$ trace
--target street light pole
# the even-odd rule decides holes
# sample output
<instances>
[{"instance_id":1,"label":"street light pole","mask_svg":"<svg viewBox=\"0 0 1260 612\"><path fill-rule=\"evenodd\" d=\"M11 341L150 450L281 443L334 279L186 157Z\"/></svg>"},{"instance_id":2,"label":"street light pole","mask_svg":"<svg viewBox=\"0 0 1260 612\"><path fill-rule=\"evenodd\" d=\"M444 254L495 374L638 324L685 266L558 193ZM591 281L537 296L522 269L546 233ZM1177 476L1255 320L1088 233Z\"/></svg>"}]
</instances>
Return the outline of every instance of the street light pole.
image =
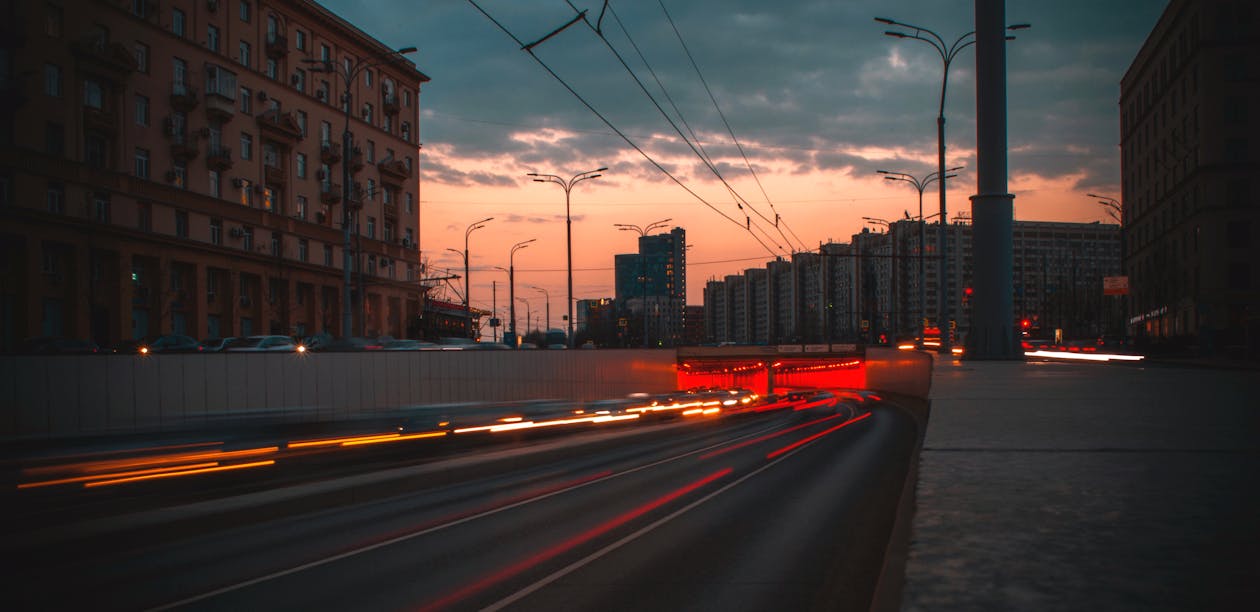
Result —
<instances>
[{"instance_id":1,"label":"street light pole","mask_svg":"<svg viewBox=\"0 0 1260 612\"><path fill-rule=\"evenodd\" d=\"M469 238L472 232L477 230L483 228L485 223L493 220L493 216L472 223L466 228L465 235L465 244L463 253L465 276L464 274L465 286L464 305L466 321L466 337L473 338L473 330L470 305L471 301L470 288L469 242Z\"/></svg>"},{"instance_id":2,"label":"street light pole","mask_svg":"<svg viewBox=\"0 0 1260 612\"><path fill-rule=\"evenodd\" d=\"M1086 196L1098 199L1100 204L1105 207L1107 214L1120 225L1120 271L1122 276L1127 276L1124 266L1126 254L1126 232L1123 205L1118 199L1087 192ZM1128 317L1127 307L1128 303L1127 288L1125 293L1121 295L1121 343L1127 343Z\"/></svg>"},{"instance_id":3,"label":"street light pole","mask_svg":"<svg viewBox=\"0 0 1260 612\"><path fill-rule=\"evenodd\" d=\"M567 345L573 349L573 308L574 304L573 287L572 244L570 202L570 194L572 189L578 182L603 176L599 172L607 171L607 167L601 167L594 170L579 173L567 180L555 175L534 173L528 173L527 176L531 176L535 182L550 182L558 184L564 189L566 197L566 245L568 294L567 305Z\"/></svg>"},{"instance_id":4,"label":"street light pole","mask_svg":"<svg viewBox=\"0 0 1260 612\"><path fill-rule=\"evenodd\" d=\"M519 347L519 337L517 333L516 323L514 285L514 258L515 252L523 248L536 241L536 239L530 239L525 241L514 244L510 249L509 262L509 299L510 305L511 331L513 335L513 348Z\"/></svg>"},{"instance_id":5,"label":"street light pole","mask_svg":"<svg viewBox=\"0 0 1260 612\"><path fill-rule=\"evenodd\" d=\"M953 61L962 50L976 43L975 31L965 33L948 46L944 39L932 30L886 18L876 17L877 22L907 29L913 32L897 31L884 31L885 35L896 38L919 40L931 46L941 56L943 68L937 120L938 152L939 200L939 278L940 296L938 324L942 330L939 352L947 355L952 353L951 341L943 326L948 325L949 308L948 293L946 229L948 221L946 202L946 180L948 172L945 166L945 126L944 107L946 96L949 69ZM1012 30L1027 28L1028 24L1015 24L1007 27Z\"/></svg>"},{"instance_id":6,"label":"street light pole","mask_svg":"<svg viewBox=\"0 0 1260 612\"><path fill-rule=\"evenodd\" d=\"M527 337L529 333L529 328L531 317L531 307L529 302L527 298L521 297L516 299L522 302L526 305L527 311Z\"/></svg>"},{"instance_id":7,"label":"street light pole","mask_svg":"<svg viewBox=\"0 0 1260 612\"><path fill-rule=\"evenodd\" d=\"M352 145L352 135L350 131L351 101L351 87L359 71L416 51L417 47L405 47L385 53L361 58L352 65L344 65L343 71L337 72L331 59L307 59L303 61L309 64L319 64L318 68L313 66L310 71L336 74L342 77L344 86L342 97L344 124L342 139L342 191L343 257L342 336L348 336L352 334L354 315L351 294L352 281L351 274L354 258L352 243L351 202L352 189L350 168L350 160ZM363 317L365 313L361 312L359 317Z\"/></svg>"},{"instance_id":8,"label":"street light pole","mask_svg":"<svg viewBox=\"0 0 1260 612\"><path fill-rule=\"evenodd\" d=\"M550 330L550 299L548 290L541 287L531 285L530 287L543 293L546 299L545 316L546 326L544 329L544 335Z\"/></svg>"},{"instance_id":9,"label":"street light pole","mask_svg":"<svg viewBox=\"0 0 1260 612\"><path fill-rule=\"evenodd\" d=\"M640 253L640 274L642 290L643 325L643 348L649 348L648 322L646 254L640 241L639 249ZM664 226L670 222L673 218L667 218L650 224L645 227L631 224L614 224L620 231L634 231L639 234L641 239L645 237L653 230Z\"/></svg>"},{"instance_id":10,"label":"street light pole","mask_svg":"<svg viewBox=\"0 0 1260 612\"><path fill-rule=\"evenodd\" d=\"M940 180L941 174L937 171L930 173L921 178L905 173L877 169L877 173L883 174L886 180L908 182L915 188L918 194L919 245L918 258L918 288L919 298L918 335L918 348L923 350L925 338L926 281L924 264L926 223L923 214L923 195L926 187L934 181ZM946 170L951 173L962 169L963 165ZM955 174L944 174L946 179L955 177Z\"/></svg>"}]
</instances>

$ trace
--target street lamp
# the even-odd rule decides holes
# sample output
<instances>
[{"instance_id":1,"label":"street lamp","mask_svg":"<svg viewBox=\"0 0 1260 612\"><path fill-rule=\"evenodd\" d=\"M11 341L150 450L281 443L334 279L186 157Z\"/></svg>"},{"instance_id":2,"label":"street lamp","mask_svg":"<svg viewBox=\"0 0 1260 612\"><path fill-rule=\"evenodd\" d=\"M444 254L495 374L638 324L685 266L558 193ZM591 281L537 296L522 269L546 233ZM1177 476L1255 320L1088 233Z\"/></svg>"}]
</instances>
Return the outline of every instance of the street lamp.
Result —
<instances>
[{"instance_id":1,"label":"street lamp","mask_svg":"<svg viewBox=\"0 0 1260 612\"><path fill-rule=\"evenodd\" d=\"M1091 193L1086 193L1088 197L1096 198L1105 209L1107 214L1120 225L1121 274L1125 276L1124 263L1126 255L1126 231L1123 219L1123 205L1118 199ZM1127 342L1128 319L1127 303L1127 292L1121 295L1121 308L1122 318L1121 333L1122 343Z\"/></svg>"},{"instance_id":2,"label":"street lamp","mask_svg":"<svg viewBox=\"0 0 1260 612\"><path fill-rule=\"evenodd\" d=\"M351 299L351 269L354 261L352 257L351 186L350 160L352 145L352 135L350 131L351 87L360 71L417 51L417 47L406 47L364 57L352 64L343 64L342 70L338 71L331 59L306 58L303 62L309 64L319 64L310 68L310 72L320 72L341 75L344 86L342 100L344 115L344 126L342 138L342 150L343 182L342 186L343 264L343 296L342 300L343 312L342 336L350 336L352 332L354 314ZM361 312L361 336L365 325L365 314Z\"/></svg>"},{"instance_id":3,"label":"street lamp","mask_svg":"<svg viewBox=\"0 0 1260 612\"><path fill-rule=\"evenodd\" d=\"M607 167L601 167L594 170L579 173L567 180L555 175L534 173L527 173L536 182L550 182L558 184L564 189L566 196L566 236L568 303L567 310L567 343L569 348L573 348L573 277L570 203L570 192L577 183L584 180L596 178L603 175L597 173L607 170Z\"/></svg>"},{"instance_id":4,"label":"street lamp","mask_svg":"<svg viewBox=\"0 0 1260 612\"><path fill-rule=\"evenodd\" d=\"M639 247L640 257L640 276L642 288L643 328L643 348L649 348L648 326L647 283L646 256L641 243ZM673 218L667 218L650 224L645 227L631 224L614 224L620 231L636 231L641 238L645 237L652 231L668 224Z\"/></svg>"},{"instance_id":5,"label":"street lamp","mask_svg":"<svg viewBox=\"0 0 1260 612\"><path fill-rule=\"evenodd\" d=\"M919 296L918 346L921 350L924 346L925 332L925 314L926 302L924 254L925 250L925 226L926 220L923 215L923 194L927 186L941 178L940 170L930 173L921 178L906 173L883 170L877 170L878 174L883 174L886 180L907 182L913 186L918 193L919 212L917 217L920 222L918 260ZM950 173L963 169L963 165L946 170L945 179L952 178L957 175Z\"/></svg>"},{"instance_id":6,"label":"street lamp","mask_svg":"<svg viewBox=\"0 0 1260 612\"><path fill-rule=\"evenodd\" d=\"M550 331L550 299L548 290L541 287L531 285L530 288L540 291L544 294L546 301L545 314L546 326L544 329L544 334Z\"/></svg>"},{"instance_id":7,"label":"street lamp","mask_svg":"<svg viewBox=\"0 0 1260 612\"><path fill-rule=\"evenodd\" d=\"M463 251L465 290L464 300L466 323L466 337L473 338L473 330L470 305L471 300L470 289L469 243L470 234L478 229L483 228L485 223L493 220L493 217L489 217L472 223L466 228L465 235L465 246Z\"/></svg>"},{"instance_id":8,"label":"street lamp","mask_svg":"<svg viewBox=\"0 0 1260 612\"><path fill-rule=\"evenodd\" d=\"M511 323L510 327L513 335L513 348L519 347L519 337L517 333L516 324L514 284L514 256L515 252L526 247L531 243L535 242L537 239L530 239L513 245L510 250L509 261L509 298Z\"/></svg>"},{"instance_id":9,"label":"street lamp","mask_svg":"<svg viewBox=\"0 0 1260 612\"><path fill-rule=\"evenodd\" d=\"M939 243L940 259L939 268L940 282L939 326L948 325L948 294L946 228L948 217L946 210L946 179L949 171L945 168L945 139L944 130L945 124L944 109L949 69L952 62L962 50L976 43L975 31L965 33L952 43L947 45L944 39L932 30L886 18L875 17L876 22L907 29L913 32L897 31L884 31L885 35L896 38L918 40L930 45L941 57L943 64L943 72L937 119L938 151L938 161L940 224L939 229ZM939 352L948 355L952 353L951 343L947 333L942 332ZM1008 26L1008 30L1018 30L1031 27L1027 24L1015 24Z\"/></svg>"}]
</instances>

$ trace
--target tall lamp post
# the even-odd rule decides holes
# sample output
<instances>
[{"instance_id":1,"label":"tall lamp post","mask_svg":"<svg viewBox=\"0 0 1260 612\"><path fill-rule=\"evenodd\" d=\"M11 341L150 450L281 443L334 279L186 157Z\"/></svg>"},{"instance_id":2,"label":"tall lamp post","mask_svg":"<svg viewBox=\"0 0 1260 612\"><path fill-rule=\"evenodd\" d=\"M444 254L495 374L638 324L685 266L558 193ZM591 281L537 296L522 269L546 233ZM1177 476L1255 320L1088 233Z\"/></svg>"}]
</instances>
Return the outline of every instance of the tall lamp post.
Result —
<instances>
[{"instance_id":1,"label":"tall lamp post","mask_svg":"<svg viewBox=\"0 0 1260 612\"><path fill-rule=\"evenodd\" d=\"M579 182L589 179L593 179L601 176L600 172L607 170L607 167L601 167L594 170L579 173L567 180L555 175L534 173L527 173L536 182L550 182L558 184L564 189L566 197L566 238L568 298L567 303L567 345L573 349L573 308L574 304L573 291L572 246L570 203L571 189Z\"/></svg>"},{"instance_id":2,"label":"tall lamp post","mask_svg":"<svg viewBox=\"0 0 1260 612\"><path fill-rule=\"evenodd\" d=\"M646 255L640 243L639 249L640 253L640 276L642 289L643 327L643 348L649 348L648 323ZM614 224L620 231L633 231L639 234L640 238L644 238L652 231L668 224L673 218L667 218L650 224L644 227L631 224Z\"/></svg>"},{"instance_id":3,"label":"tall lamp post","mask_svg":"<svg viewBox=\"0 0 1260 612\"><path fill-rule=\"evenodd\" d=\"M510 317L511 321L510 330L513 335L513 348L519 347L519 337L517 333L516 324L514 285L514 254L519 250L528 247L529 244L535 242L537 239L530 239L513 245L510 250L508 271L509 275L509 289Z\"/></svg>"},{"instance_id":4,"label":"tall lamp post","mask_svg":"<svg viewBox=\"0 0 1260 612\"><path fill-rule=\"evenodd\" d=\"M907 182L913 186L918 193L918 220L920 224L918 258L918 290L919 295L918 338L918 349L924 348L925 330L925 312L926 302L924 257L925 249L925 219L923 215L923 195L925 190L932 182L940 180L941 174L937 171L928 174L921 178L906 173L883 170L877 170L878 174L883 174L886 180ZM951 173L964 168L960 166L946 170L947 173ZM945 174L946 179L955 177L955 174Z\"/></svg>"},{"instance_id":5,"label":"tall lamp post","mask_svg":"<svg viewBox=\"0 0 1260 612\"><path fill-rule=\"evenodd\" d=\"M493 220L493 217L489 217L472 223L466 228L465 235L465 244L463 253L464 267L465 293L464 297L466 336L471 339L473 336L473 330L470 305L471 301L470 288L469 242L469 238L472 232L484 227L487 222Z\"/></svg>"},{"instance_id":6,"label":"tall lamp post","mask_svg":"<svg viewBox=\"0 0 1260 612\"><path fill-rule=\"evenodd\" d=\"M543 293L546 301L545 314L546 327L544 327L544 335L550 330L550 298L548 290L541 287L531 285L530 288L534 289Z\"/></svg>"},{"instance_id":7,"label":"tall lamp post","mask_svg":"<svg viewBox=\"0 0 1260 612\"><path fill-rule=\"evenodd\" d=\"M906 29L910 31L884 31L885 35L897 38L919 40L929 45L940 55L943 65L943 72L937 119L938 151L938 171L939 183L939 249L940 255L939 268L940 288L939 321L942 331L939 352L947 355L952 353L951 341L943 326L948 324L949 309L948 294L946 228L948 219L946 203L946 179L949 173L945 166L945 122L944 111L949 69L953 61L962 50L976 43L975 31L965 33L951 44L947 44L944 39L932 30L887 18L875 17L877 22ZM1007 27L1011 30L1028 28L1028 24L1016 24Z\"/></svg>"},{"instance_id":8,"label":"tall lamp post","mask_svg":"<svg viewBox=\"0 0 1260 612\"><path fill-rule=\"evenodd\" d=\"M344 125L342 137L342 171L343 279L343 289L342 304L343 309L342 336L350 336L352 332L354 316L351 294L352 281L351 272L354 260L352 256L351 187L350 159L352 146L352 135L350 131L351 101L351 87L360 71L390 61L400 58L404 55L417 51L417 47L405 47L393 51L364 57L353 63L344 63L340 72L331 59L304 59L305 64L319 64L310 68L310 72L320 72L341 75L344 87L342 97L344 116Z\"/></svg>"},{"instance_id":9,"label":"tall lamp post","mask_svg":"<svg viewBox=\"0 0 1260 612\"><path fill-rule=\"evenodd\" d=\"M1107 214L1120 225L1121 275L1125 275L1124 265L1126 238L1126 232L1123 217L1123 206L1118 199L1091 193L1086 193L1088 197L1096 198L1105 209ZM1121 333L1122 343L1127 341L1128 318L1127 305L1127 287L1125 293L1121 295Z\"/></svg>"},{"instance_id":10,"label":"tall lamp post","mask_svg":"<svg viewBox=\"0 0 1260 612\"><path fill-rule=\"evenodd\" d=\"M531 317L531 310L530 303L527 298L521 297L516 299L526 305L527 313L527 336L529 333L529 329Z\"/></svg>"}]
</instances>

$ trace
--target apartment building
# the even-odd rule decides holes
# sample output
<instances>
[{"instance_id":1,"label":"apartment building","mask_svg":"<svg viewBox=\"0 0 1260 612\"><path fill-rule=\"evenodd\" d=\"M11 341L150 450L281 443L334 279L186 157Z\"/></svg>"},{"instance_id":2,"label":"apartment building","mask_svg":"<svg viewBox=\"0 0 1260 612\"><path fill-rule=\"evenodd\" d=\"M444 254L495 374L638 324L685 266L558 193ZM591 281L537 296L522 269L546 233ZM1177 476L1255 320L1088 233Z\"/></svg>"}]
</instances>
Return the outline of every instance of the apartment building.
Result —
<instances>
[{"instance_id":1,"label":"apartment building","mask_svg":"<svg viewBox=\"0 0 1260 612\"><path fill-rule=\"evenodd\" d=\"M218 337L266 333L301 335L316 333L416 336L424 298L419 259L418 100L421 84L429 80L412 62L328 10L309 0L49 0L9 4L0 102L6 111L0 134L0 349L11 349L24 338L42 336L89 338L103 345L165 333ZM351 227L353 330L342 330L345 247L343 217ZM343 197L343 166L351 170L350 198ZM342 152L342 133L348 128L354 140L348 155Z\"/></svg>"}]
</instances>

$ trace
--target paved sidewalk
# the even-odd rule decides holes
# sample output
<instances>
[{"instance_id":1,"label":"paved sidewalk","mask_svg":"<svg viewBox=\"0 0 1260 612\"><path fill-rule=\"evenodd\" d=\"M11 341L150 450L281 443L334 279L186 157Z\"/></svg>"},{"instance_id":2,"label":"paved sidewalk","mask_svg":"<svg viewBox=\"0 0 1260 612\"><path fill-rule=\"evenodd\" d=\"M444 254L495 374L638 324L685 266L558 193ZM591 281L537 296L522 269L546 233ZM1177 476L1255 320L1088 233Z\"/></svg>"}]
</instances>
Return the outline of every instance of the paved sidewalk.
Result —
<instances>
[{"instance_id":1,"label":"paved sidewalk","mask_svg":"<svg viewBox=\"0 0 1260 612\"><path fill-rule=\"evenodd\" d=\"M903 610L1231 610L1260 608L1260 377L1253 371L1146 365L939 361L934 375L931 415L921 460L902 605Z\"/></svg>"}]
</instances>

